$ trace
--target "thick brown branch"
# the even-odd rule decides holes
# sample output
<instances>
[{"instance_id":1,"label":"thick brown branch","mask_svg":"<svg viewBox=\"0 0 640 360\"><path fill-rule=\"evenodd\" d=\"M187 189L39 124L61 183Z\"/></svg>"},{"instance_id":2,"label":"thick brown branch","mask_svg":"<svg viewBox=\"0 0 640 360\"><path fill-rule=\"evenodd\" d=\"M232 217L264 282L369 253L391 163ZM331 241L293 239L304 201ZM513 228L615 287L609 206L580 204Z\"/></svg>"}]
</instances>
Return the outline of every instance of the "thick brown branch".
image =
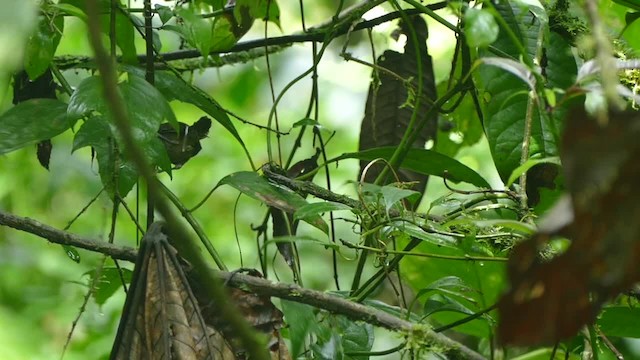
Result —
<instances>
[{"instance_id":1,"label":"thick brown branch","mask_svg":"<svg viewBox=\"0 0 640 360\"><path fill-rule=\"evenodd\" d=\"M274 283L268 280L236 272L227 272L210 269L211 274L224 281L228 285L253 292L260 295L271 296L306 304L337 314L341 314L353 320L363 321L378 326L403 333L425 342L438 345L449 358L462 359L484 359L481 355L459 343L441 334L433 332L427 325L415 324L377 309L354 302L328 293L302 288L296 285L280 283ZM138 252L132 248L118 246L104 242L88 239L63 231L54 228L31 219L5 213L0 211L0 224L41 237L55 243L69 245L105 254L121 260L135 261Z\"/></svg>"}]
</instances>

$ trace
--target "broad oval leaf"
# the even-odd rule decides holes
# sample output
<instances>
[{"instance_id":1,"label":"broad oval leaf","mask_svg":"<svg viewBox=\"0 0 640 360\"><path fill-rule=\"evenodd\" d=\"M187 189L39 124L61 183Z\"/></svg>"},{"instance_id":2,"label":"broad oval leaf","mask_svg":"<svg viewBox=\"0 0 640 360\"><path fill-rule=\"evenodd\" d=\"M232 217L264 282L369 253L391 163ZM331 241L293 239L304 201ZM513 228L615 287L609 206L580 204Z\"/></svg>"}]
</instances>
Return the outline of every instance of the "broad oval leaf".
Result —
<instances>
[{"instance_id":1,"label":"broad oval leaf","mask_svg":"<svg viewBox=\"0 0 640 360\"><path fill-rule=\"evenodd\" d=\"M38 26L36 30L30 37L27 44L25 55L24 67L30 79L34 80L44 73L49 67L61 38L62 32L64 28L64 18L61 16L54 16L50 18L44 16L40 16Z\"/></svg>"},{"instance_id":2,"label":"broad oval leaf","mask_svg":"<svg viewBox=\"0 0 640 360\"><path fill-rule=\"evenodd\" d=\"M402 168L408 169L418 173L442 177L447 173L447 179L456 182L463 181L484 188L490 188L489 183L479 174L467 166L452 158L434 151L423 149L409 149L404 161L401 165ZM356 152L343 154L332 160L335 161L351 158L369 161L380 158L387 160L391 159L396 147L382 147Z\"/></svg>"},{"instance_id":3,"label":"broad oval leaf","mask_svg":"<svg viewBox=\"0 0 640 360\"><path fill-rule=\"evenodd\" d=\"M597 323L601 331L607 336L634 338L640 338L640 328L638 325L638 319L640 319L640 308L635 308L623 306L613 306L611 307L606 307L598 318Z\"/></svg>"},{"instance_id":4,"label":"broad oval leaf","mask_svg":"<svg viewBox=\"0 0 640 360\"><path fill-rule=\"evenodd\" d=\"M514 67L512 72L495 66L481 66L475 73L478 77L479 88L484 90L483 100L484 127L494 162L502 180L506 183L515 168L521 165L522 149L524 134L528 96L513 96L513 94L532 91L528 73ZM502 2L494 6L514 35L515 39L501 32L493 46L512 59L526 58L533 59L538 52L537 41L540 30L540 22L531 12L525 11L517 4ZM566 89L574 84L577 67L568 42L562 36L550 31L548 41L544 41L546 62L542 63L541 73L546 76L546 87L551 88ZM537 154L546 157L558 155L557 145L560 125L567 108L566 103L555 108L552 114L540 113L540 106L535 106L532 113L531 134L529 145L529 153L532 157ZM523 54L513 41L519 41L524 49ZM495 56L487 51L484 55L488 57Z\"/></svg>"},{"instance_id":5,"label":"broad oval leaf","mask_svg":"<svg viewBox=\"0 0 640 360\"><path fill-rule=\"evenodd\" d=\"M51 99L32 99L20 103L0 116L0 155L43 140L52 138L67 130L75 123L75 119L67 116L67 104L57 100Z\"/></svg>"},{"instance_id":6,"label":"broad oval leaf","mask_svg":"<svg viewBox=\"0 0 640 360\"><path fill-rule=\"evenodd\" d=\"M161 123L168 121L172 123L177 123L175 116L167 101L159 91L145 80L134 74L129 74L126 80L119 83L118 88L129 115L132 135L152 164L158 166L166 172L171 173L171 165L167 154L157 137L157 132ZM67 112L76 119L94 112L110 117L109 107L103 96L101 79L97 76L84 79L72 94ZM78 148L82 141L74 143L74 148ZM106 141L105 137L97 141ZM126 148L121 147L125 153Z\"/></svg>"},{"instance_id":7,"label":"broad oval leaf","mask_svg":"<svg viewBox=\"0 0 640 360\"><path fill-rule=\"evenodd\" d=\"M314 332L318 325L314 311L314 308L308 305L283 299L281 301L282 311L289 328L289 339L291 342L291 351L294 358L298 358L310 333Z\"/></svg>"},{"instance_id":8,"label":"broad oval leaf","mask_svg":"<svg viewBox=\"0 0 640 360\"><path fill-rule=\"evenodd\" d=\"M497 39L499 32L499 27L493 15L485 9L480 9L470 8L465 12L464 33L470 47L486 47L493 43Z\"/></svg>"},{"instance_id":9,"label":"broad oval leaf","mask_svg":"<svg viewBox=\"0 0 640 360\"><path fill-rule=\"evenodd\" d=\"M306 200L296 193L290 190L271 183L268 180L254 172L246 171L230 174L219 181L215 188L217 188L222 185L230 185L245 194L268 205L279 209L288 213L294 213L300 208L308 204ZM328 226L324 220L316 213L300 219L306 222L322 231L326 234L328 233Z\"/></svg>"},{"instance_id":10,"label":"broad oval leaf","mask_svg":"<svg viewBox=\"0 0 640 360\"><path fill-rule=\"evenodd\" d=\"M171 73L164 71L156 72L155 83L156 88L166 97L167 101L176 100L192 104L199 108L212 117L230 133L242 147L246 154L249 155L246 145L224 109L211 97L207 94ZM124 69L128 72L143 76L144 72L143 69L125 65Z\"/></svg>"}]
</instances>

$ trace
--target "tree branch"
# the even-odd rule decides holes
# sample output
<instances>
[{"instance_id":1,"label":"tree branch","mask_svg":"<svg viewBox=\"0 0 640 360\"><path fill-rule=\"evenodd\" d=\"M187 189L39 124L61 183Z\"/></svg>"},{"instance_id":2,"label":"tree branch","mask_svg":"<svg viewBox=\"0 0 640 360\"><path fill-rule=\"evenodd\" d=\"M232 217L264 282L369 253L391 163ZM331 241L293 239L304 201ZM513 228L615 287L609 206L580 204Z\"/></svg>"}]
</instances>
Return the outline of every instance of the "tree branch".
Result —
<instances>
[{"instance_id":1,"label":"tree branch","mask_svg":"<svg viewBox=\"0 0 640 360\"><path fill-rule=\"evenodd\" d=\"M392 12L371 20L360 22L352 28L349 22L336 29L327 23L316 29L311 29L306 33L300 33L289 35L251 40L238 43L228 50L219 50L211 51L209 55L227 54L218 59L212 59L207 63L207 67L219 67L232 63L242 63L273 52L277 52L295 43L314 42L323 42L328 34L332 34L332 38L355 31L372 28L383 23L391 21L401 17L401 12ZM84 56L58 56L53 59L59 69L63 70L75 68L94 68L95 64L92 58ZM203 57L197 49L187 49L157 55L156 59L162 61L175 61ZM426 6L432 10L438 10L446 7L446 1ZM408 9L404 11L407 15L422 13L415 9ZM145 63L148 55L139 55L137 60L141 63ZM120 62L121 58L119 56L116 61ZM164 66L162 63L156 66Z\"/></svg>"},{"instance_id":2,"label":"tree branch","mask_svg":"<svg viewBox=\"0 0 640 360\"><path fill-rule=\"evenodd\" d=\"M438 346L448 358L481 360L485 358L481 355L461 344L441 334L435 332L427 325L413 323L377 309L354 302L328 293L302 288L295 284L274 283L265 279L237 272L228 272L208 269L213 275L230 286L244 290L248 290L259 295L276 297L309 305L337 314L343 315L353 320L362 321L391 330L403 333L425 343ZM95 252L99 252L117 259L135 262L137 255L137 250L127 247L119 246L100 241L89 239L45 225L35 220L10 214L0 211L0 224L41 237L53 243L69 245Z\"/></svg>"},{"instance_id":3,"label":"tree branch","mask_svg":"<svg viewBox=\"0 0 640 360\"><path fill-rule=\"evenodd\" d=\"M6 226L38 236L48 240L53 243L73 246L87 250L104 254L116 259L135 262L137 256L137 252L134 248L123 246L119 246L103 241L89 239L78 236L68 232L62 231L32 219L18 216L10 214L0 211L0 225Z\"/></svg>"}]
</instances>

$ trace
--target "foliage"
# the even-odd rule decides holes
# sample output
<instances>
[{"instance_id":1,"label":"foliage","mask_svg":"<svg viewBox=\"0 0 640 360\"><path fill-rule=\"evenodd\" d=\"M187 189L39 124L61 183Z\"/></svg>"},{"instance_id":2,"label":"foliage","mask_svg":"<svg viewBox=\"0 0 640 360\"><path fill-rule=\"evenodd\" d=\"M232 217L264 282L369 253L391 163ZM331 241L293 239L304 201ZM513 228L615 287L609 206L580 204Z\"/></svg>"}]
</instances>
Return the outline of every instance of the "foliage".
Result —
<instances>
[{"instance_id":1,"label":"foliage","mask_svg":"<svg viewBox=\"0 0 640 360\"><path fill-rule=\"evenodd\" d=\"M0 91L0 213L32 217L48 225L125 246L136 246L145 222L154 218L154 211L141 211L150 203L173 227L178 224L163 207L164 198L180 213L219 270L256 267L265 278L328 292L321 302L309 295L275 295L271 315L286 326L268 330L285 337L293 358L364 359L379 355L424 357L544 359L618 355L639 356L629 344L638 337L638 291L629 288L640 276L631 266L640 254L635 226L626 226L640 210L635 203L637 113L610 111L620 104L638 107L637 59L640 5L635 1L450 1L424 5L418 1L299 4L260 0L168 2L151 6L117 0L43 0L36 9L16 0L0 5L15 37L0 36L0 87L13 87L13 98ZM0 266L7 279L0 287L0 314L20 314L0 319L0 325L27 333L25 322L38 327L37 338L53 338L38 350L25 338L1 357L11 359L66 353L67 358L106 357L114 338L131 272L120 260L106 260L97 254L108 250L79 251L77 237L49 248L34 240L23 243L17 231L1 227L0 251L7 256ZM162 243L162 256L171 259L171 273L204 271L187 252L176 258L170 245ZM178 284L192 314L205 313L226 322L191 292L183 274ZM235 296L233 301L248 319L252 301L260 297L261 307L272 308L264 294ZM23 230L55 242L40 223ZM166 152L193 149L178 162ZM214 123L204 131L196 124L207 115ZM104 41L109 54L102 59L96 37ZM125 313L125 321L137 322L135 312ZM376 325L392 330L391 335L374 331ZM359 133L353 117L364 117ZM145 15L153 16L152 28L146 28ZM0 344L15 340L1 334ZM115 76L104 70L115 63ZM406 44L395 43L401 33Z\"/></svg>"}]
</instances>

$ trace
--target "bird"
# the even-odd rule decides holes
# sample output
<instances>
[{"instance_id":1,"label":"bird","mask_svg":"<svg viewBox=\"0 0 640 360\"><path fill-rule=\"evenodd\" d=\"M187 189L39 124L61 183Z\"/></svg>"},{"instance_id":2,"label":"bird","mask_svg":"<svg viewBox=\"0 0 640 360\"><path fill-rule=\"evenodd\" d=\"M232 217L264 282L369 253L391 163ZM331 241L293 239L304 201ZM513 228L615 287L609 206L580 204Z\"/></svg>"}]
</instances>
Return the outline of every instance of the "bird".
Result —
<instances>
[{"instance_id":1,"label":"bird","mask_svg":"<svg viewBox=\"0 0 640 360\"><path fill-rule=\"evenodd\" d=\"M175 165L175 169L181 168L187 161L198 153L202 148L199 141L207 137L212 122L210 118L203 116L192 125L188 125L182 122L178 122L178 133L171 124L167 123L161 124L157 134L159 138L165 146L170 162Z\"/></svg>"}]
</instances>

